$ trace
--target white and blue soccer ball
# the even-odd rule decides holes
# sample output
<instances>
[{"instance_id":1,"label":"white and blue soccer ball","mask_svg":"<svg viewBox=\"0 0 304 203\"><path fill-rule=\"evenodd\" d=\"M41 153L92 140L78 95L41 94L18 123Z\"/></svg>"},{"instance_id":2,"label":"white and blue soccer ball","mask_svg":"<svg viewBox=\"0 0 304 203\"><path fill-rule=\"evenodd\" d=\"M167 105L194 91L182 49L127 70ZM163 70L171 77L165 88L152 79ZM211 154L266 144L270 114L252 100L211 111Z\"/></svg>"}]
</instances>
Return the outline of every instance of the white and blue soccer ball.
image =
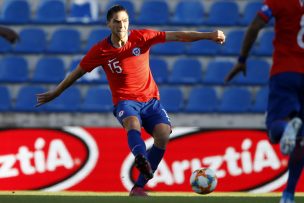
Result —
<instances>
[{"instance_id":1,"label":"white and blue soccer ball","mask_svg":"<svg viewBox=\"0 0 304 203\"><path fill-rule=\"evenodd\" d=\"M192 174L190 178L190 183L193 191L199 194L208 194L214 191L217 185L217 178L215 173L212 169L208 168L202 168L195 170Z\"/></svg>"}]
</instances>

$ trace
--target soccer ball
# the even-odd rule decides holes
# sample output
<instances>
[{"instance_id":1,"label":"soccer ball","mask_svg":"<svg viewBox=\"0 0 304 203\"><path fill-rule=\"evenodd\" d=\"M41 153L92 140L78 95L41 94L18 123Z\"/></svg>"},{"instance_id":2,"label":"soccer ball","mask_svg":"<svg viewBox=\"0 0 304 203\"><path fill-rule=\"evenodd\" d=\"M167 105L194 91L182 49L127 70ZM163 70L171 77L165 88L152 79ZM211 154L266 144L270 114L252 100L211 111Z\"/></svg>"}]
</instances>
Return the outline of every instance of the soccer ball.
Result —
<instances>
[{"instance_id":1,"label":"soccer ball","mask_svg":"<svg viewBox=\"0 0 304 203\"><path fill-rule=\"evenodd\" d=\"M199 194L207 194L213 192L217 185L217 178L214 171L209 168L200 168L202 169L198 169L193 172L190 178L190 183L193 190L195 192Z\"/></svg>"}]
</instances>

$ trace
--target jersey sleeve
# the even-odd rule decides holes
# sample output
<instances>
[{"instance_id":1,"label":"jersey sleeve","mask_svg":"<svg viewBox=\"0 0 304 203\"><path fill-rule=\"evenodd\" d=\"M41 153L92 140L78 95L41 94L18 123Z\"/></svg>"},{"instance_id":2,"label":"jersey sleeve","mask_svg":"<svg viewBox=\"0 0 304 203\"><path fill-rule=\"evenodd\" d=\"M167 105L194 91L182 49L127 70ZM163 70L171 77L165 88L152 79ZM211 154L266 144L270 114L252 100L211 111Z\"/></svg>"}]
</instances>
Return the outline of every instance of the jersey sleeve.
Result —
<instances>
[{"instance_id":1,"label":"jersey sleeve","mask_svg":"<svg viewBox=\"0 0 304 203\"><path fill-rule=\"evenodd\" d=\"M151 46L154 44L160 43L164 43L166 38L165 33L164 31L148 30L143 30L142 32L144 41Z\"/></svg>"},{"instance_id":2,"label":"jersey sleeve","mask_svg":"<svg viewBox=\"0 0 304 203\"><path fill-rule=\"evenodd\" d=\"M99 66L101 66L101 58L100 54L101 46L100 47L98 43L97 45L93 46L82 59L80 62L80 64L81 68L87 72L90 72L95 68Z\"/></svg>"},{"instance_id":3,"label":"jersey sleeve","mask_svg":"<svg viewBox=\"0 0 304 203\"><path fill-rule=\"evenodd\" d=\"M273 15L273 11L275 11L275 2L272 0L265 0L263 5L259 11L258 10L258 14L265 22L269 22L272 19Z\"/></svg>"}]
</instances>

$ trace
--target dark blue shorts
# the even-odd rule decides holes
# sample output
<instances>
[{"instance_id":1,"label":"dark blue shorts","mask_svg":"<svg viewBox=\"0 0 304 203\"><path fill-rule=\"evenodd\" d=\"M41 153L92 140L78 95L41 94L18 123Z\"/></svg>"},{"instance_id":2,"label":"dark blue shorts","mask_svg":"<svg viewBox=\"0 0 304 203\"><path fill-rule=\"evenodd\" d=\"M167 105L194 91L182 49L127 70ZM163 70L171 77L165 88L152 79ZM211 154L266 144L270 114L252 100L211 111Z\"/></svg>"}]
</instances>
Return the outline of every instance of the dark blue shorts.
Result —
<instances>
[{"instance_id":1,"label":"dark blue shorts","mask_svg":"<svg viewBox=\"0 0 304 203\"><path fill-rule=\"evenodd\" d=\"M304 117L303 109L304 101L304 74L294 73L282 73L272 76L269 82L269 92L267 112L266 123L268 129L273 121L286 119L288 117L291 118L297 116L303 119Z\"/></svg>"},{"instance_id":2,"label":"dark blue shorts","mask_svg":"<svg viewBox=\"0 0 304 203\"><path fill-rule=\"evenodd\" d=\"M127 100L119 102L114 108L113 113L114 115L118 120L121 124L123 119L130 116L136 116L141 124L148 133L152 135L155 125L162 123L167 124L171 126L170 118L164 108L161 104L159 100L155 99L151 99L150 101L146 102L139 102L131 100Z\"/></svg>"}]
</instances>

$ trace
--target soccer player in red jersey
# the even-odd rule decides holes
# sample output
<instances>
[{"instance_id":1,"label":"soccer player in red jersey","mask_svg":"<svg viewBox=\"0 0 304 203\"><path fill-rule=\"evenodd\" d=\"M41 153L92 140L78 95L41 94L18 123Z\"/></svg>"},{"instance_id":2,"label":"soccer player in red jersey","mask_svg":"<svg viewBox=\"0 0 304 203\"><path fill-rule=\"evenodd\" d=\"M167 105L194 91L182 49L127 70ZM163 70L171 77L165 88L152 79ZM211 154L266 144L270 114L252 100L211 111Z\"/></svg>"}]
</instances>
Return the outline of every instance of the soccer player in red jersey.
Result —
<instances>
[{"instance_id":1,"label":"soccer player in red jersey","mask_svg":"<svg viewBox=\"0 0 304 203\"><path fill-rule=\"evenodd\" d=\"M226 82L230 81L237 74L241 72L246 75L246 60L250 50L257 37L260 30L273 18L275 19L275 38L273 42L274 48L273 59L273 63L270 74L268 103L266 123L269 138L272 143L280 143L280 148L282 153L290 156L288 167L289 171L289 175L286 188L283 193L280 203L294 203L294 195L296 186L302 172L304 163L304 132L302 124L304 117L304 0L265 0L264 4L247 30L238 62L226 77Z\"/></svg>"},{"instance_id":2,"label":"soccer player in red jersey","mask_svg":"<svg viewBox=\"0 0 304 203\"><path fill-rule=\"evenodd\" d=\"M129 21L128 14L125 8L117 4L108 10L107 17L107 24L111 31L111 35L99 42L89 50L76 69L72 72L53 90L37 95L37 106L53 100L57 97L67 88L83 75L97 67L102 66L109 82L109 86L111 90L114 106L114 114L115 116L127 132L128 142L129 147L135 158L135 166L139 169L140 173L139 177L130 193L131 196L148 196L142 187L152 178L154 173L164 154L171 130L171 125L170 120L164 108L159 101L160 95L156 84L152 76L149 64L149 50L152 45L169 41L175 41L190 42L200 40L212 40L220 44L224 43L225 39L224 33L218 30L213 32L177 31L168 32L152 30L129 30ZM147 153L145 144L141 136L141 126L154 137L154 145Z\"/></svg>"},{"instance_id":3,"label":"soccer player in red jersey","mask_svg":"<svg viewBox=\"0 0 304 203\"><path fill-rule=\"evenodd\" d=\"M18 34L13 30L9 28L1 26L0 27L0 36L4 37L7 40L11 43L15 43L19 38Z\"/></svg>"}]
</instances>

